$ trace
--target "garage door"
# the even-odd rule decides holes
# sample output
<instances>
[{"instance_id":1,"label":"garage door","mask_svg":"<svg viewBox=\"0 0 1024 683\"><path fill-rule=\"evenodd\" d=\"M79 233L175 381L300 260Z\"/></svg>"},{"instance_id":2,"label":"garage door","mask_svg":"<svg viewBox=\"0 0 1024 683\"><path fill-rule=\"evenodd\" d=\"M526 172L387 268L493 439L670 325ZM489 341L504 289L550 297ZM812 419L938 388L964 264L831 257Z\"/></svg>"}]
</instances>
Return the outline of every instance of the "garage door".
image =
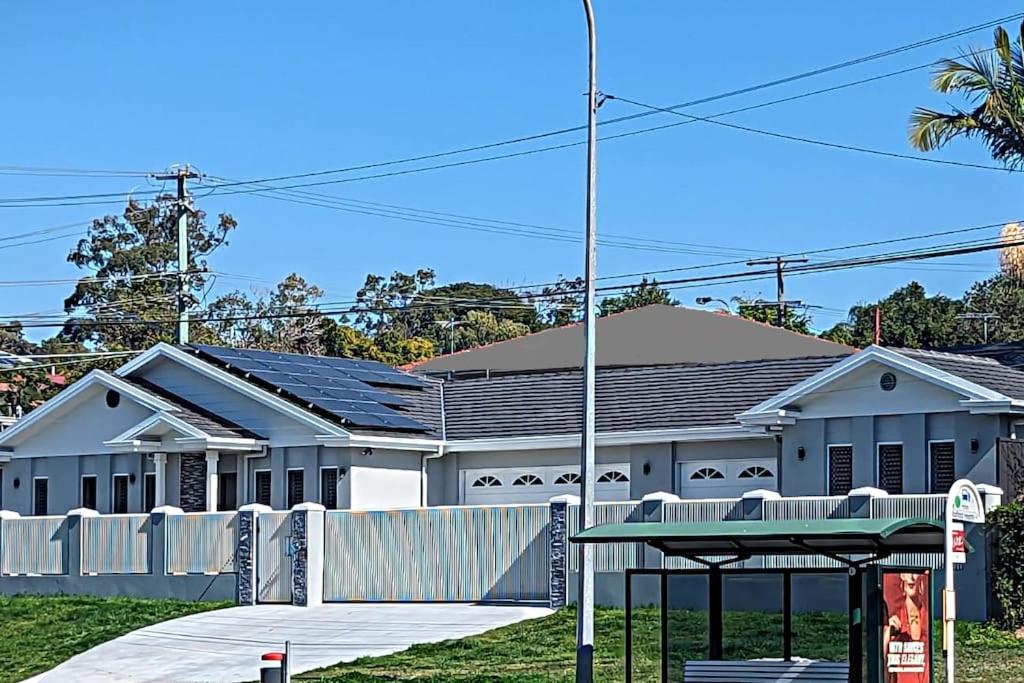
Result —
<instances>
[{"instance_id":1,"label":"garage door","mask_svg":"<svg viewBox=\"0 0 1024 683\"><path fill-rule=\"evenodd\" d=\"M555 496L565 494L579 495L579 468L571 466L546 466L525 468L495 468L466 470L462 471L461 494L461 503L471 505L530 503L545 503ZM630 499L630 471L628 463L600 465L596 467L596 500L611 501L624 501Z\"/></svg>"},{"instance_id":2,"label":"garage door","mask_svg":"<svg viewBox=\"0 0 1024 683\"><path fill-rule=\"evenodd\" d=\"M758 489L777 490L776 461L770 457L765 459L724 460L701 462L685 462L679 464L680 497L688 499L701 498L738 498L748 491Z\"/></svg>"}]
</instances>

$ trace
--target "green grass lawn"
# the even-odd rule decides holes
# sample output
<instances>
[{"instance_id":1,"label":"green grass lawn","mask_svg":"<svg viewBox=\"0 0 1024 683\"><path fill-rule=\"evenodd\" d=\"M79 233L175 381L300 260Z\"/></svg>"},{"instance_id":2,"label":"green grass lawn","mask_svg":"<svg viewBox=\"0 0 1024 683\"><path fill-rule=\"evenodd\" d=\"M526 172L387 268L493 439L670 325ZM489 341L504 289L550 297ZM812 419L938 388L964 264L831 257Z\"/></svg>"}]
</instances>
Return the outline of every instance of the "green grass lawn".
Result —
<instances>
[{"instance_id":1,"label":"green grass lawn","mask_svg":"<svg viewBox=\"0 0 1024 683\"><path fill-rule=\"evenodd\" d=\"M379 683L395 681L417 681L421 683L557 683L573 681L575 610L567 609L542 619L524 622L465 639L413 647L400 653L378 658L367 658L298 676L293 680L313 680L325 683ZM977 683L1019 683L1024 680L1024 643L989 626L960 622L958 626L958 681ZM725 657L731 659L781 656L781 615L736 612L725 615ZM818 659L846 660L846 616L841 614L802 614L794 616L794 655ZM624 614L621 610L599 609L596 613L595 679L602 681L623 681L624 659ZM660 629L657 609L637 610L634 631L634 681L659 681L660 655ZM670 615L670 644L674 663L705 658L707 623L706 614L679 610ZM936 681L942 681L938 631L936 627ZM675 665L670 680L682 680L681 670Z\"/></svg>"},{"instance_id":2,"label":"green grass lawn","mask_svg":"<svg viewBox=\"0 0 1024 683\"><path fill-rule=\"evenodd\" d=\"M147 625L190 614L228 606L233 603L64 596L22 596L0 597L0 683L13 683L50 669L73 656L101 643Z\"/></svg>"}]
</instances>

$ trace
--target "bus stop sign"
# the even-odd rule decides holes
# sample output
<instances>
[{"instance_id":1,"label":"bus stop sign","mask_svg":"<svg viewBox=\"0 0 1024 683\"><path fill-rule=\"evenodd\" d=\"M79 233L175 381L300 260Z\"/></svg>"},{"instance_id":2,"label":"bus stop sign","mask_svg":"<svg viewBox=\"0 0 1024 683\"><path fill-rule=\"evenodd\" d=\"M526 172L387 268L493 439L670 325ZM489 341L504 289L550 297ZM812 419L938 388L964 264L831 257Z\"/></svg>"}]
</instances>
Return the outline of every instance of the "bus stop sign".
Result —
<instances>
[{"instance_id":1,"label":"bus stop sign","mask_svg":"<svg viewBox=\"0 0 1024 683\"><path fill-rule=\"evenodd\" d=\"M972 523L984 523L985 519L984 505L977 488L970 482L961 479L953 488L950 493L952 497L951 506L951 515L953 521Z\"/></svg>"}]
</instances>

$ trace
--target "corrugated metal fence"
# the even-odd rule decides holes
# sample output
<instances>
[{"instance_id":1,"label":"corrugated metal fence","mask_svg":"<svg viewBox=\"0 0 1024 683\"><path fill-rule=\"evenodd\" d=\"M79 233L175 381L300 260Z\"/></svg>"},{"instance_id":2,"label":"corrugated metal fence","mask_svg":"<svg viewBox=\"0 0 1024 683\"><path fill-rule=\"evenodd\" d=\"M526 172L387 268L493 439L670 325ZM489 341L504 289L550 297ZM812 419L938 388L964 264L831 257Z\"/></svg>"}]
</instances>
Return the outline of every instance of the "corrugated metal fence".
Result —
<instances>
[{"instance_id":1,"label":"corrugated metal fence","mask_svg":"<svg viewBox=\"0 0 1024 683\"><path fill-rule=\"evenodd\" d=\"M546 600L549 594L549 505L517 506L456 507L363 512L335 511L327 513L325 533L325 599L336 601L466 601L489 600Z\"/></svg>"},{"instance_id":2,"label":"corrugated metal fence","mask_svg":"<svg viewBox=\"0 0 1024 683\"><path fill-rule=\"evenodd\" d=\"M292 575L291 556L289 552L289 539L291 532L291 513L284 511L259 513L257 520L258 528L256 551L257 551L257 592L259 602L278 603L289 603L292 598Z\"/></svg>"},{"instance_id":3,"label":"corrugated metal fence","mask_svg":"<svg viewBox=\"0 0 1024 683\"><path fill-rule=\"evenodd\" d=\"M151 570L150 538L151 528L148 514L130 514L128 515L109 515L81 518L82 544L82 572L86 574L148 574Z\"/></svg>"},{"instance_id":4,"label":"corrugated metal fence","mask_svg":"<svg viewBox=\"0 0 1024 683\"><path fill-rule=\"evenodd\" d=\"M871 499L871 517L876 518L903 518L922 517L944 521L947 494L933 494L931 495L894 495ZM885 565L920 566L941 569L944 565L944 556L940 553L899 553L879 563Z\"/></svg>"},{"instance_id":5,"label":"corrugated metal fence","mask_svg":"<svg viewBox=\"0 0 1024 683\"><path fill-rule=\"evenodd\" d=\"M68 528L66 517L61 516L7 518L0 523L0 574L9 575L15 574L60 575L67 573L67 550Z\"/></svg>"},{"instance_id":6,"label":"corrugated metal fence","mask_svg":"<svg viewBox=\"0 0 1024 683\"><path fill-rule=\"evenodd\" d=\"M644 549L644 543L618 543L616 544L599 544L594 547L595 572L622 572L626 569L642 566ZM643 521L643 504L636 502L624 502L620 503L596 503L595 508L595 525L614 523ZM580 518L579 505L570 505L567 510L567 530L570 538L579 532ZM579 552L569 551L569 570L573 572L578 570Z\"/></svg>"},{"instance_id":7,"label":"corrugated metal fence","mask_svg":"<svg viewBox=\"0 0 1024 683\"><path fill-rule=\"evenodd\" d=\"M235 559L238 543L238 528L237 513L233 512L215 513L192 513L169 515L166 519L166 572L172 574L207 574L235 572Z\"/></svg>"}]
</instances>

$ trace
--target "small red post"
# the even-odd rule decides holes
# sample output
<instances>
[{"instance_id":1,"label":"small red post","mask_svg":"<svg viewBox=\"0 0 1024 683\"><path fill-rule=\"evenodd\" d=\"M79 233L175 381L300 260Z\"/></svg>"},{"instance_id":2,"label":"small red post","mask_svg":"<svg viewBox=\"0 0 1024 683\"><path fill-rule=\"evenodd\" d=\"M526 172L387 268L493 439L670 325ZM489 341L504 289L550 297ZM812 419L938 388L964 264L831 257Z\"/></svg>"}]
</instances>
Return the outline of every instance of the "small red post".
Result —
<instances>
[{"instance_id":1,"label":"small red post","mask_svg":"<svg viewBox=\"0 0 1024 683\"><path fill-rule=\"evenodd\" d=\"M880 306L875 306L875 324L874 345L880 345L881 341L881 311Z\"/></svg>"}]
</instances>

